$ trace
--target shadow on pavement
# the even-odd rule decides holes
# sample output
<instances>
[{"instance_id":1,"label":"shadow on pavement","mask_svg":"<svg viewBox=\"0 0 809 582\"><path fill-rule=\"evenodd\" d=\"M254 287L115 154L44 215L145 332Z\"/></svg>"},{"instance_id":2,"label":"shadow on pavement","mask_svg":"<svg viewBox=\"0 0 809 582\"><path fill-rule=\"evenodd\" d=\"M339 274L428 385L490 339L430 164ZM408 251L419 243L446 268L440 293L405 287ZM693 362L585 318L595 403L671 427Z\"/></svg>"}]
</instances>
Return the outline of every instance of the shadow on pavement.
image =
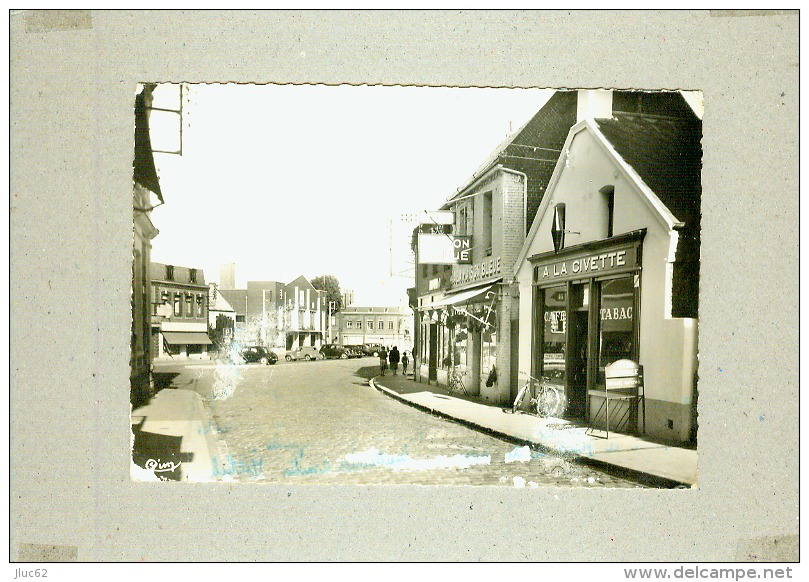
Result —
<instances>
[{"instance_id":1,"label":"shadow on pavement","mask_svg":"<svg viewBox=\"0 0 809 582\"><path fill-rule=\"evenodd\" d=\"M165 479L179 481L183 472L180 467L182 462L191 462L194 457L193 453L185 453L180 451L182 437L158 434L142 431L142 423L132 426L134 438L132 457L133 462L139 467L155 471L156 475Z\"/></svg>"},{"instance_id":2,"label":"shadow on pavement","mask_svg":"<svg viewBox=\"0 0 809 582\"><path fill-rule=\"evenodd\" d=\"M175 372L153 372L153 380L156 393L163 389L172 387L175 388L177 387L173 385L173 380L181 374Z\"/></svg>"}]
</instances>

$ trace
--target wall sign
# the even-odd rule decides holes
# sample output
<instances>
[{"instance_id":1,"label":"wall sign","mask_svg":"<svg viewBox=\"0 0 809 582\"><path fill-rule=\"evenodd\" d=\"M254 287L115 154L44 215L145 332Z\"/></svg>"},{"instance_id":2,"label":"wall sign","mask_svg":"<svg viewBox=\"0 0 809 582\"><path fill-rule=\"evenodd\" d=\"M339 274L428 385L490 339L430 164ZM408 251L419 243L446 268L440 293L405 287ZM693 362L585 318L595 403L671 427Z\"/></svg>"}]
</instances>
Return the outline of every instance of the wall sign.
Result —
<instances>
[{"instance_id":1,"label":"wall sign","mask_svg":"<svg viewBox=\"0 0 809 582\"><path fill-rule=\"evenodd\" d=\"M484 280L497 275L501 274L501 257L493 257L484 261L470 265L460 265L453 268L451 279L452 285L460 285Z\"/></svg>"},{"instance_id":2,"label":"wall sign","mask_svg":"<svg viewBox=\"0 0 809 582\"><path fill-rule=\"evenodd\" d=\"M472 237L446 234L438 234L418 233L418 264L467 264L472 262Z\"/></svg>"},{"instance_id":3,"label":"wall sign","mask_svg":"<svg viewBox=\"0 0 809 582\"><path fill-rule=\"evenodd\" d=\"M535 268L535 282L569 279L584 276L596 276L607 273L629 269L637 266L637 253L634 245L600 251L576 254L562 260L557 260L542 264L538 264Z\"/></svg>"}]
</instances>

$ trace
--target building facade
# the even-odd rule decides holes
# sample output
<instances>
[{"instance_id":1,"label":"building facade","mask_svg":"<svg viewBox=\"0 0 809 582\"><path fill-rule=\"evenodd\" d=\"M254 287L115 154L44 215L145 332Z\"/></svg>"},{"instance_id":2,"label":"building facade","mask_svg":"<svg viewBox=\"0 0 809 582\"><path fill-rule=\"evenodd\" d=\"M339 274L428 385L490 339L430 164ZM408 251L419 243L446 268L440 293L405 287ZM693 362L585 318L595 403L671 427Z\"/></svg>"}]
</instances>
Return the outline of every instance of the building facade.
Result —
<instances>
[{"instance_id":1,"label":"building facade","mask_svg":"<svg viewBox=\"0 0 809 582\"><path fill-rule=\"evenodd\" d=\"M151 289L150 268L152 240L159 234L150 217L153 209L164 201L155 167L149 131L149 114L154 86L146 84L136 98L135 111L135 141L133 201L133 217L134 239L132 275L132 321L130 355L130 401L135 405L141 404L151 397L153 388L151 372L152 362L150 293ZM159 204L153 205L153 196L159 200Z\"/></svg>"},{"instance_id":2,"label":"building facade","mask_svg":"<svg viewBox=\"0 0 809 582\"><path fill-rule=\"evenodd\" d=\"M152 347L154 357L204 359L208 357L208 348L212 343L208 335L208 302L210 289L205 282L203 271L198 269L152 262L151 266L152 290L151 298L152 310Z\"/></svg>"},{"instance_id":3,"label":"building facade","mask_svg":"<svg viewBox=\"0 0 809 582\"><path fill-rule=\"evenodd\" d=\"M218 351L224 350L231 345L234 339L236 318L236 312L220 292L217 284L213 283L209 283L208 307L208 329L209 337L212 342L212 348Z\"/></svg>"},{"instance_id":4,"label":"building facade","mask_svg":"<svg viewBox=\"0 0 809 582\"><path fill-rule=\"evenodd\" d=\"M701 181L701 122L678 93L640 94L630 99L607 92L594 92L588 111L570 131L540 210L518 259L516 278L518 287L520 323L518 366L532 375L550 377L565 395L565 417L599 427L605 426L605 367L619 360L630 360L643 366L643 401L624 400L611 403L610 422L625 421L621 430L636 430L660 439L682 442L695 439Z\"/></svg>"},{"instance_id":5,"label":"building facade","mask_svg":"<svg viewBox=\"0 0 809 582\"><path fill-rule=\"evenodd\" d=\"M320 347L324 341L326 326L326 292L315 289L305 277L301 276L287 284L277 281L248 281L246 289L227 290L220 288L220 293L234 309L235 327L235 341L242 345L257 345L284 350L293 350L303 346Z\"/></svg>"},{"instance_id":6,"label":"building facade","mask_svg":"<svg viewBox=\"0 0 809 582\"><path fill-rule=\"evenodd\" d=\"M541 201L569 129L575 123L577 102L576 92L556 92L531 120L496 148L492 154L440 209L453 213L452 226L422 225L414 231L413 248L416 258L416 284L409 299L416 309L416 380L446 385L451 369L462 374L469 393L494 402L505 403L510 399L511 386L517 383L517 367L511 347L516 341L519 328L516 289L512 283L517 256L522 248L530 223ZM419 247L424 235L461 237L467 242L466 263L448 265L430 264Z\"/></svg>"},{"instance_id":7,"label":"building facade","mask_svg":"<svg viewBox=\"0 0 809 582\"><path fill-rule=\"evenodd\" d=\"M371 343L380 344L389 347L397 346L400 351L411 351L413 347L412 322L413 315L411 309L404 307L370 307L350 306L338 312L334 318L334 328L332 332L332 337L336 337L336 342L343 346L358 345Z\"/></svg>"}]
</instances>

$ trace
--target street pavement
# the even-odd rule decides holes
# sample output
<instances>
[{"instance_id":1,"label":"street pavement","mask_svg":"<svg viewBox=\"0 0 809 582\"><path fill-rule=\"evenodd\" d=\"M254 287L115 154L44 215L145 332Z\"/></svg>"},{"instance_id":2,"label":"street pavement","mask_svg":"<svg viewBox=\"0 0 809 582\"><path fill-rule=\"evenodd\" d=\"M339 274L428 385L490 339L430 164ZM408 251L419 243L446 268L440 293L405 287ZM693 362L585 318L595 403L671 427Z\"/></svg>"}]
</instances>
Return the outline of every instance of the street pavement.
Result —
<instances>
[{"instance_id":1,"label":"street pavement","mask_svg":"<svg viewBox=\"0 0 809 582\"><path fill-rule=\"evenodd\" d=\"M202 397L206 418L196 432L210 437L211 481L340 484L497 485L533 487L554 486L600 488L605 487L641 487L640 482L575 462L566 456L543 453L511 443L451 421L415 409L374 389L368 381L377 371L375 358L302 362L281 362L272 366L253 365L218 365L213 362L156 364L156 378L171 390L190 390Z\"/></svg>"}]
</instances>

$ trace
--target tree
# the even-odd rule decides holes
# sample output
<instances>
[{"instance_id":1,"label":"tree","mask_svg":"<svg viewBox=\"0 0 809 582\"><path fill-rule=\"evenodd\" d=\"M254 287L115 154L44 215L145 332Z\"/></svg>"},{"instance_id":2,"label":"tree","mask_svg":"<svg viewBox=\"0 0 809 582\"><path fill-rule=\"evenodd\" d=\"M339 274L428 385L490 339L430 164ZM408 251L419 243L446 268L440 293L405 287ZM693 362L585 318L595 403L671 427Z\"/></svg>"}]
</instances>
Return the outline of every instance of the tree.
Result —
<instances>
[{"instance_id":1,"label":"tree","mask_svg":"<svg viewBox=\"0 0 809 582\"><path fill-rule=\"evenodd\" d=\"M319 290L326 292L327 298L327 302L334 302L334 305L331 312L336 313L342 308L342 296L338 279L332 275L322 275L312 279L311 282L312 286Z\"/></svg>"}]
</instances>

